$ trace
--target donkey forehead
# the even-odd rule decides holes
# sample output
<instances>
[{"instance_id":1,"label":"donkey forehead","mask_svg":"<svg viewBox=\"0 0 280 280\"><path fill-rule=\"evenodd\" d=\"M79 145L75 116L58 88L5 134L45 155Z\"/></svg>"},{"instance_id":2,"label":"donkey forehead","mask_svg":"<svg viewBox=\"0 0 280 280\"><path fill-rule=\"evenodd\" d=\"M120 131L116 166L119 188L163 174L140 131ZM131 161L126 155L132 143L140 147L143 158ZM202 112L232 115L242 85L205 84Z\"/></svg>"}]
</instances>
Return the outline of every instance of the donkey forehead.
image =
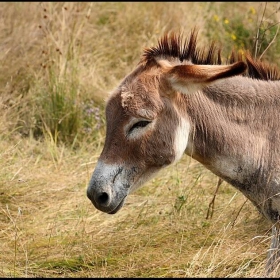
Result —
<instances>
[{"instance_id":1,"label":"donkey forehead","mask_svg":"<svg viewBox=\"0 0 280 280\"><path fill-rule=\"evenodd\" d=\"M159 87L160 71L159 67L137 67L131 74L127 76L112 94L111 94L107 103L107 110L109 115L111 110L114 106L116 109L116 105L111 105L118 102L118 110L122 111L124 116L125 115L137 117L148 119L153 119L159 112L162 108L163 104L160 96Z\"/></svg>"},{"instance_id":2,"label":"donkey forehead","mask_svg":"<svg viewBox=\"0 0 280 280\"><path fill-rule=\"evenodd\" d=\"M133 96L135 94L145 97L149 96L151 94L155 94L158 92L159 80L159 72L157 69L154 68L145 70L135 75L132 75L125 80L119 88L121 97L122 99L126 98L127 95Z\"/></svg>"}]
</instances>

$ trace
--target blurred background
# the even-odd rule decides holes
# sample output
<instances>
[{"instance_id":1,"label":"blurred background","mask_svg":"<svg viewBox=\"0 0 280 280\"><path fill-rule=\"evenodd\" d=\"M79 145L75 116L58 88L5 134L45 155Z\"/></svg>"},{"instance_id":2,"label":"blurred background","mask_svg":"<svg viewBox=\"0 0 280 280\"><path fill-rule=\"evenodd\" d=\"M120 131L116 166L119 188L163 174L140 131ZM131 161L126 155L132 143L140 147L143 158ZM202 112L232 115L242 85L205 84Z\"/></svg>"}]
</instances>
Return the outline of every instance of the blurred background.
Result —
<instances>
[{"instance_id":1,"label":"blurred background","mask_svg":"<svg viewBox=\"0 0 280 280\"><path fill-rule=\"evenodd\" d=\"M232 50L242 51L249 50L253 56L279 66L280 49L279 34L279 2L58 2L1 2L0 7L0 145L0 252L0 276L5 277L249 277L262 275L269 243L270 226L240 192L223 182L216 198L212 218L206 216L219 179L198 163L186 156L175 166L168 168L145 186L130 196L122 210L112 216L97 211L86 197L86 188L104 142L105 132L104 106L108 93L138 64L144 48L154 46L164 33L172 30L188 34L193 27L199 27L198 46L207 48L214 39L222 49L222 58L226 62Z\"/></svg>"}]
</instances>

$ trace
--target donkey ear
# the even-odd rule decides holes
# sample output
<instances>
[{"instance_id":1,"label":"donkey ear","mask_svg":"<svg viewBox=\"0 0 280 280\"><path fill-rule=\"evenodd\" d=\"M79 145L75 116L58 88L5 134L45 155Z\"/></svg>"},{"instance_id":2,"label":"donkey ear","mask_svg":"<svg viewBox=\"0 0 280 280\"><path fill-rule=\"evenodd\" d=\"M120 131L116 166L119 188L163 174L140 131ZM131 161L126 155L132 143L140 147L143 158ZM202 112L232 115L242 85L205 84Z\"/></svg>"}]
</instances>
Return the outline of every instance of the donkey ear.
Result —
<instances>
[{"instance_id":1,"label":"donkey ear","mask_svg":"<svg viewBox=\"0 0 280 280\"><path fill-rule=\"evenodd\" d=\"M212 82L217 80L226 78L241 74L245 71L247 67L244 62L240 61L233 64L227 65L179 65L175 66L165 65L162 64L166 77L170 82L172 87L179 91L183 93L190 93L198 90L206 86Z\"/></svg>"}]
</instances>

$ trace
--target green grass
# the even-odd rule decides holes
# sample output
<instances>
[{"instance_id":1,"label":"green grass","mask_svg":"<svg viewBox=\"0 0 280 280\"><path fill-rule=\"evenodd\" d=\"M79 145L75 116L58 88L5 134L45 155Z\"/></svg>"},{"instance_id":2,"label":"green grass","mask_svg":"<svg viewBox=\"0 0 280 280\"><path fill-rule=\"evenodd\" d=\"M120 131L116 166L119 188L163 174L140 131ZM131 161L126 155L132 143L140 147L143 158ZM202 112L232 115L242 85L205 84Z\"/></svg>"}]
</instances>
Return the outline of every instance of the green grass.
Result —
<instances>
[{"instance_id":1,"label":"green grass","mask_svg":"<svg viewBox=\"0 0 280 280\"><path fill-rule=\"evenodd\" d=\"M112 216L97 211L86 197L86 189L104 142L105 132L104 104L108 94L138 62L143 48L152 46L166 30L184 30L187 35L194 24L200 28L199 45L208 44L213 38L223 45L223 56L225 60L232 47L252 49L264 3L169 2L93 3L78 2L8 3L0 3L3 18L0 24L1 49L0 90L0 144L0 276L5 277L254 277L263 275L266 255L269 246L270 226L257 212L242 194L224 182L217 195L212 219L206 219L207 211L219 179L198 163L185 156L176 166L169 167L140 189L130 195L121 211ZM263 52L277 31L277 24L265 32L265 28L276 22L277 3L268 3L260 32L264 35L258 54ZM277 39L262 56L269 61L279 61L279 44Z\"/></svg>"}]
</instances>

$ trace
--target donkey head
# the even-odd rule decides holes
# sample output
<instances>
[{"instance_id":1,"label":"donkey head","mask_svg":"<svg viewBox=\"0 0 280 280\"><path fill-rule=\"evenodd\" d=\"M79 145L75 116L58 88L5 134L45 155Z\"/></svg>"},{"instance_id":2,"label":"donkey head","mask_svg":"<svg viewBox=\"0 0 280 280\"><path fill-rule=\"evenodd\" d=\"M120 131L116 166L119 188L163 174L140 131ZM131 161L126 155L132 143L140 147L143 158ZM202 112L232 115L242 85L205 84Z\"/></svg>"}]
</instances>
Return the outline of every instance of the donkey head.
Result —
<instances>
[{"instance_id":1,"label":"donkey head","mask_svg":"<svg viewBox=\"0 0 280 280\"><path fill-rule=\"evenodd\" d=\"M142 60L137 68L126 77L108 99L106 107L106 137L104 147L96 166L87 190L87 195L97 209L110 214L116 213L122 206L128 194L142 185L161 169L179 160L183 154L190 146L188 139L192 126L187 114L187 101L190 95L202 89L215 81L240 74L246 69L245 63L239 62L229 65L195 65L191 61L167 56L156 55L151 59Z\"/></svg>"}]
</instances>

